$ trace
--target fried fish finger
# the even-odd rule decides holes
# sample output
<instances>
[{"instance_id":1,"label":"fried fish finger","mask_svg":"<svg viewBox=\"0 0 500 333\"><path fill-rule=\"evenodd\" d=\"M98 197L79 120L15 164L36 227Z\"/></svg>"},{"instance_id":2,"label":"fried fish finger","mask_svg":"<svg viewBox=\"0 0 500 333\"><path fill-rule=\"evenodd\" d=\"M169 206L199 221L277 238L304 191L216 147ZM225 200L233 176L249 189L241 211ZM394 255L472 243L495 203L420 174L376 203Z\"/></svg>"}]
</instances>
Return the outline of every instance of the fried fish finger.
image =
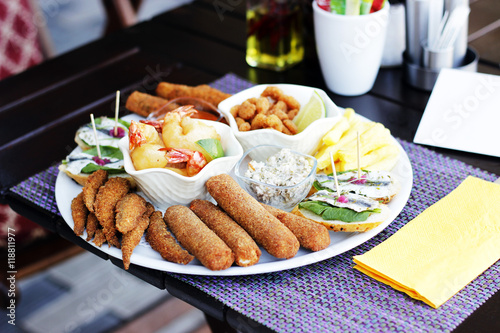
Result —
<instances>
[{"instance_id":1,"label":"fried fish finger","mask_svg":"<svg viewBox=\"0 0 500 333\"><path fill-rule=\"evenodd\" d=\"M192 261L195 258L185 250L177 243L175 239L167 229L166 225L161 212L156 210L151 216L149 226L146 233L146 240L155 251L159 252L163 259L172 262L185 265Z\"/></svg>"},{"instance_id":2,"label":"fried fish finger","mask_svg":"<svg viewBox=\"0 0 500 333\"><path fill-rule=\"evenodd\" d=\"M81 192L71 201L71 208L72 216L74 223L74 227L73 229L75 234L79 236L83 235L85 228L86 224L87 216L89 212L83 201L83 192Z\"/></svg>"},{"instance_id":3,"label":"fried fish finger","mask_svg":"<svg viewBox=\"0 0 500 333\"><path fill-rule=\"evenodd\" d=\"M94 206L95 198L98 192L100 187L106 182L108 178L108 174L106 170L99 169L94 172L88 176L83 189L84 200L85 204L90 212L94 212Z\"/></svg>"},{"instance_id":4,"label":"fried fish finger","mask_svg":"<svg viewBox=\"0 0 500 333\"><path fill-rule=\"evenodd\" d=\"M120 177L115 177L109 179L99 190L96 196L94 206L95 210L95 214L99 222L102 227L108 243L110 245L120 248L120 244L117 237L117 231L115 225L115 208L118 201L129 192L131 184L127 179Z\"/></svg>"},{"instance_id":5,"label":"fried fish finger","mask_svg":"<svg viewBox=\"0 0 500 333\"><path fill-rule=\"evenodd\" d=\"M117 202L115 210L116 210L116 229L120 232L124 234L134 229L140 222L141 218L146 211L146 200L142 197L134 193L128 193Z\"/></svg>"},{"instance_id":6,"label":"fried fish finger","mask_svg":"<svg viewBox=\"0 0 500 333\"><path fill-rule=\"evenodd\" d=\"M130 265L130 260L132 253L135 248L139 243L145 231L148 227L150 220L150 215L154 212L154 208L152 204L147 203L147 208L144 212L138 219L138 223L136 227L124 234L123 233L121 246L122 254L122 258L125 270L128 270Z\"/></svg>"},{"instance_id":7,"label":"fried fish finger","mask_svg":"<svg viewBox=\"0 0 500 333\"><path fill-rule=\"evenodd\" d=\"M276 257L289 259L295 256L300 246L299 242L293 233L263 207L249 194L238 185L236 181L227 174L220 174L209 178L206 184L209 193L217 202L219 206L241 226L247 231L258 244L262 245L267 252Z\"/></svg>"},{"instance_id":8,"label":"fried fish finger","mask_svg":"<svg viewBox=\"0 0 500 333\"><path fill-rule=\"evenodd\" d=\"M234 261L234 255L230 248L211 230L187 207L179 205L175 205L168 208L164 215L164 220L182 246L188 250L192 254L206 267L211 270L223 270L229 268Z\"/></svg>"},{"instance_id":9,"label":"fried fish finger","mask_svg":"<svg viewBox=\"0 0 500 333\"><path fill-rule=\"evenodd\" d=\"M268 205L262 204L264 208L284 224L288 228L289 228L298 239L301 246L312 251L319 251L328 247L330 243L330 236L326 227L322 225L296 215Z\"/></svg>"},{"instance_id":10,"label":"fried fish finger","mask_svg":"<svg viewBox=\"0 0 500 333\"><path fill-rule=\"evenodd\" d=\"M190 209L213 231L230 247L235 256L235 263L239 266L246 267L256 264L259 260L261 253L261 251L255 242L247 232L222 210L211 202L206 200L193 200L190 205Z\"/></svg>"}]
</instances>

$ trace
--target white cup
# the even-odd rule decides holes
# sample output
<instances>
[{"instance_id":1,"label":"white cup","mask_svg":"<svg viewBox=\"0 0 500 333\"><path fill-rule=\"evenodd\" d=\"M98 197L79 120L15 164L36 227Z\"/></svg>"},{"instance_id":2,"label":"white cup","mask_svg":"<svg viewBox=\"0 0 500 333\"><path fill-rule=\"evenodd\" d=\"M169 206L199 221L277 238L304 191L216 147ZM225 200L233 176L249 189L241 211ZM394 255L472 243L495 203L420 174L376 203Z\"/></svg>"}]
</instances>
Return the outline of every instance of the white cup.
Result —
<instances>
[{"instance_id":1,"label":"white cup","mask_svg":"<svg viewBox=\"0 0 500 333\"><path fill-rule=\"evenodd\" d=\"M389 16L389 4L388 0L380 11L365 15L340 15L328 12L318 7L315 0L313 4L314 26L317 52L323 76L327 86L332 92L342 95L349 96L361 95L369 91L373 86L381 64Z\"/></svg>"}]
</instances>

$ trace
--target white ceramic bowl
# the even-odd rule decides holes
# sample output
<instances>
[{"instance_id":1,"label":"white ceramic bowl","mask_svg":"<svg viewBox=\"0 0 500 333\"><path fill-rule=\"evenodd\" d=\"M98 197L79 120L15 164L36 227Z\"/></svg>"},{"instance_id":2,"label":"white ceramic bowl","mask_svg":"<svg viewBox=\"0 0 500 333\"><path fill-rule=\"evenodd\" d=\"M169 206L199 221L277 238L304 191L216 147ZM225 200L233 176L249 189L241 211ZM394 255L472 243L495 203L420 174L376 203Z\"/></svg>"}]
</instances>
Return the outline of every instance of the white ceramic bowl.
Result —
<instances>
[{"instance_id":1,"label":"white ceramic bowl","mask_svg":"<svg viewBox=\"0 0 500 333\"><path fill-rule=\"evenodd\" d=\"M191 177L187 177L170 170L162 168L154 168L142 170L136 170L132 162L129 151L129 140L128 135L119 141L119 147L123 154L125 171L135 180L139 188L156 207L160 209L165 209L172 205L178 204L183 205L188 205L193 199L206 199L210 198L205 186L206 181L213 176L224 173L229 173L243 154L243 149L230 128L225 124L218 122L203 120L199 120L214 127L221 137L221 141L225 156L211 161L196 175Z\"/></svg>"},{"instance_id":2,"label":"white ceramic bowl","mask_svg":"<svg viewBox=\"0 0 500 333\"><path fill-rule=\"evenodd\" d=\"M291 84L262 84L242 91L222 101L218 106L219 111L224 115L235 135L245 151L259 145L268 144L272 144L286 147L305 154L312 154L317 147L319 142L324 135L337 121L341 114L337 107L323 90L311 87ZM235 120L230 111L233 106L240 104L252 97L259 97L267 86L276 86L283 90L284 94L292 96L303 106L309 101L314 90L316 90L324 101L326 109L326 118L320 119L312 123L303 131L295 135L287 135L272 129L263 129L247 131L239 131Z\"/></svg>"}]
</instances>

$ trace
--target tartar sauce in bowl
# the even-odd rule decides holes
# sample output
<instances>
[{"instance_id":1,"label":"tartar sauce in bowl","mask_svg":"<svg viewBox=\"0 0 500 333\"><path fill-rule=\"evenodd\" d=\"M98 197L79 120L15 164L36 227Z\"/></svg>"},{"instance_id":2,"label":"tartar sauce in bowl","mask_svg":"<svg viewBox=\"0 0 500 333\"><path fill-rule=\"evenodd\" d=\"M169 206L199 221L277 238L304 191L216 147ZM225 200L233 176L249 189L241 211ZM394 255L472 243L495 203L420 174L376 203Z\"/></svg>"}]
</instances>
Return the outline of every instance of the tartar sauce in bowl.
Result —
<instances>
[{"instance_id":1,"label":"tartar sauce in bowl","mask_svg":"<svg viewBox=\"0 0 500 333\"><path fill-rule=\"evenodd\" d=\"M284 147L269 145L261 145L251 149L245 154L237 165L235 172L241 185L253 196L260 202L285 210L290 210L307 195L315 179L317 162L314 157L300 153Z\"/></svg>"}]
</instances>

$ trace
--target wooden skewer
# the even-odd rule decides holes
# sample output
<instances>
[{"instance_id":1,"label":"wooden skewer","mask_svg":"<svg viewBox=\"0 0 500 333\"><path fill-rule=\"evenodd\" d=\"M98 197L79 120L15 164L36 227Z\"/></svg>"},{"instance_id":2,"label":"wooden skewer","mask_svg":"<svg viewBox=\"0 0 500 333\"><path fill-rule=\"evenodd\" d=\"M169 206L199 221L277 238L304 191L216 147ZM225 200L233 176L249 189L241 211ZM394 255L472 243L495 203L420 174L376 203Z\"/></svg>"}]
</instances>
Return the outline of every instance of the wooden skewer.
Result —
<instances>
[{"instance_id":1,"label":"wooden skewer","mask_svg":"<svg viewBox=\"0 0 500 333\"><path fill-rule=\"evenodd\" d=\"M115 119L114 134L115 138L118 134L117 129L118 131L118 119L119 109L120 95L120 91L118 90L116 91L115 108Z\"/></svg>"},{"instance_id":2,"label":"wooden skewer","mask_svg":"<svg viewBox=\"0 0 500 333\"><path fill-rule=\"evenodd\" d=\"M360 143L359 130L357 133L357 175L358 181L361 177L360 158Z\"/></svg>"},{"instance_id":3,"label":"wooden skewer","mask_svg":"<svg viewBox=\"0 0 500 333\"><path fill-rule=\"evenodd\" d=\"M91 122L93 129L94 135L95 137L97 150L99 159L101 159L101 154L100 149L99 142L96 129L94 118L94 115L92 114L90 114Z\"/></svg>"},{"instance_id":4,"label":"wooden skewer","mask_svg":"<svg viewBox=\"0 0 500 333\"><path fill-rule=\"evenodd\" d=\"M340 198L340 190L338 181L336 171L335 165L333 157L333 153L331 151L330 153L330 157L332 168L334 179L335 185L336 187L337 197Z\"/></svg>"}]
</instances>

